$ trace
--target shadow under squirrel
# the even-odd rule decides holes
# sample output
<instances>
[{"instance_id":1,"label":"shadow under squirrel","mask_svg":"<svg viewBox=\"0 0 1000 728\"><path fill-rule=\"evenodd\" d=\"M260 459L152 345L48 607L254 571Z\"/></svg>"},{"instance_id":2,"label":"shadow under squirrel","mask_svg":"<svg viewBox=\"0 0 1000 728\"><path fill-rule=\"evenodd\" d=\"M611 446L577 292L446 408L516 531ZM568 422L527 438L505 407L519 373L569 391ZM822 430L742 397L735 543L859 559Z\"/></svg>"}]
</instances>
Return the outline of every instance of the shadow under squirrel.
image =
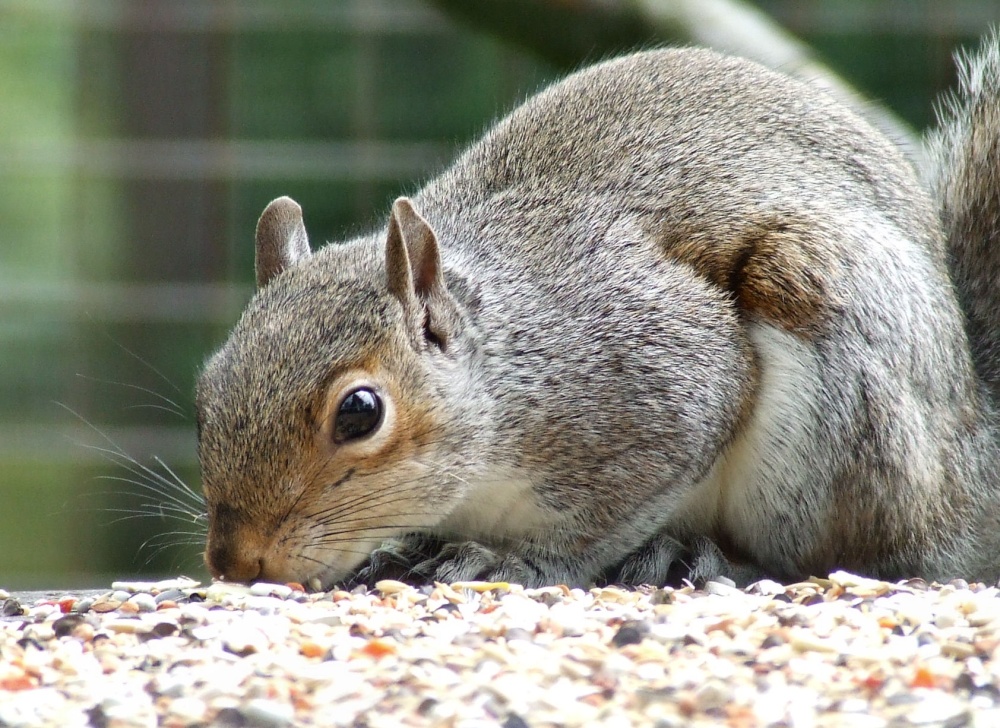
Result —
<instances>
[{"instance_id":1,"label":"shadow under squirrel","mask_svg":"<svg viewBox=\"0 0 1000 728\"><path fill-rule=\"evenodd\" d=\"M398 198L383 230L311 253L299 206L286 197L270 203L257 225L257 291L228 340L205 366L197 388L199 451L209 520L206 560L212 574L228 581L296 581L318 585L394 576L417 580L503 579L530 585L616 581L631 584L714 577L795 579L843 568L879 577L998 579L1000 561L1000 49L995 34L963 66L960 93L942 106L940 130L929 139L930 168L922 182L891 142L823 92L745 60L696 49L641 52L581 70L529 99L409 199Z\"/></svg>"}]
</instances>

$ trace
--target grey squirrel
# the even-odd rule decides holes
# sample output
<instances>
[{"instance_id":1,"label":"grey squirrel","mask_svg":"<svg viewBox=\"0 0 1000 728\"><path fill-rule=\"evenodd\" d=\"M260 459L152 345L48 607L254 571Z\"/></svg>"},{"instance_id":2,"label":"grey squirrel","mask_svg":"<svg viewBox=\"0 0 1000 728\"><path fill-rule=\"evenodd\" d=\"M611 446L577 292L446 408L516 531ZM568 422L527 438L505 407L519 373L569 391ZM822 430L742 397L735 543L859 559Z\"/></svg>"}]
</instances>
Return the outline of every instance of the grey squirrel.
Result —
<instances>
[{"instance_id":1,"label":"grey squirrel","mask_svg":"<svg viewBox=\"0 0 1000 728\"><path fill-rule=\"evenodd\" d=\"M257 224L257 292L222 348L207 362L197 387L199 450L209 521L205 560L214 576L232 581L295 581L321 585L399 575L414 580L506 580L526 584L666 583L679 578L794 579L844 568L879 577L998 579L1000 570L1000 172L1000 48L993 34L976 57L963 62L959 94L944 106L923 182L888 139L819 90L748 61L694 48L640 52L583 69L527 100L413 196L396 200L383 230L311 252L299 207L287 197L272 201Z\"/></svg>"}]
</instances>

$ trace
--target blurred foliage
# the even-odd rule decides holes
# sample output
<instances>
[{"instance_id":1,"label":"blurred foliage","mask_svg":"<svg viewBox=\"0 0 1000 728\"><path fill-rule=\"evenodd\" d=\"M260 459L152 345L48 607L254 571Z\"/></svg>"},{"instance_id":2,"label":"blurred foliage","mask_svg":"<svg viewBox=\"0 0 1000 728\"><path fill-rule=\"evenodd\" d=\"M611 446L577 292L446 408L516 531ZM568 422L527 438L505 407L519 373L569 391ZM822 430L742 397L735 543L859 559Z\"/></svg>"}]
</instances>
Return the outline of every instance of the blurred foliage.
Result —
<instances>
[{"instance_id":1,"label":"blurred foliage","mask_svg":"<svg viewBox=\"0 0 1000 728\"><path fill-rule=\"evenodd\" d=\"M314 244L347 237L378 224L395 195L413 190L505 110L558 73L546 63L457 25L420 0L295 0L289 3L167 0L48 2L0 0L0 587L105 584L107 574L182 572L201 576L197 545L154 552L162 533L193 527L156 518L121 520L118 510L144 508L143 487L121 481L130 471L92 448L113 448L105 434L140 462L165 472L152 458L159 456L191 486L197 487L190 395L198 367L235 320L251 290L253 229L259 212L271 198L288 193L301 202ZM863 91L890 106L919 128L929 120L930 99L951 81L950 48L970 37L938 32L931 19L896 36L891 26L818 26L809 18L821 2L761 2ZM260 165L232 156L237 141L265 155ZM142 143L177 142L167 149Z\"/></svg>"}]
</instances>

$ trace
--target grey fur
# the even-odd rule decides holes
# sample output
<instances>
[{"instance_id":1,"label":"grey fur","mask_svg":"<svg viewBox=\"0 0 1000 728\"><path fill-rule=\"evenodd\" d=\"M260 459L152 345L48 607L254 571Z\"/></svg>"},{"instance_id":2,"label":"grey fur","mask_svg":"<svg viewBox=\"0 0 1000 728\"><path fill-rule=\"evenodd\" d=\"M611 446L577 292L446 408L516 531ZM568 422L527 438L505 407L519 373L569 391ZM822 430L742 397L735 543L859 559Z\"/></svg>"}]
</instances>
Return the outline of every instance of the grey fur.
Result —
<instances>
[{"instance_id":1,"label":"grey fur","mask_svg":"<svg viewBox=\"0 0 1000 728\"><path fill-rule=\"evenodd\" d=\"M966 317L975 361L983 381L991 387L994 399L1000 392L1000 327L995 324L1000 309L1000 257L994 252L1000 245L1000 136L997 132L1000 127L1000 35L995 31L985 39L978 54L959 54L959 91L943 99L939 107L939 126L928 138L929 158L934 163L926 172L933 195L938 204L950 250L949 264Z\"/></svg>"},{"instance_id":2,"label":"grey fur","mask_svg":"<svg viewBox=\"0 0 1000 728\"><path fill-rule=\"evenodd\" d=\"M995 327L974 327L977 374L947 261L969 269L1000 265L984 241L998 231L997 115L955 112L935 148L951 247L947 249L935 206L899 152L864 121L817 90L751 63L702 50L663 50L635 54L582 70L527 101L409 200L398 201L384 231L300 257L265 282L221 350L207 364L198 385L199 446L211 526L205 557L214 573L225 578L335 582L359 567L364 581L402 572L416 580L486 578L537 584L622 580L630 583L728 575L741 582L764 574L789 580L842 567L878 576L998 578L997 430L987 385ZM369 438L332 446L324 434L342 396L359 381L385 398L387 419ZM999 74L995 42L977 68L993 79L954 106L997 110ZM953 162L978 119L988 120L988 169ZM966 313L998 295L956 274ZM985 205L975 225L951 223L971 187ZM265 224L259 241L281 236Z\"/></svg>"}]
</instances>

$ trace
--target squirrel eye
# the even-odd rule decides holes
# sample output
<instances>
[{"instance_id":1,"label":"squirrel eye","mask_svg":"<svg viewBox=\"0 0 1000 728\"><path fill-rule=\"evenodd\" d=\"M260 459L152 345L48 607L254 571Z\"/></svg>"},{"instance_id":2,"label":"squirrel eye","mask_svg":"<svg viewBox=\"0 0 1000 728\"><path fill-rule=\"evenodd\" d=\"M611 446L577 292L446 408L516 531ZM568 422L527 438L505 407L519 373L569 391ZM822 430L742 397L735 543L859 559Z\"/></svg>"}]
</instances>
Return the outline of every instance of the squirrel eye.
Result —
<instances>
[{"instance_id":1,"label":"squirrel eye","mask_svg":"<svg viewBox=\"0 0 1000 728\"><path fill-rule=\"evenodd\" d=\"M359 388L349 393L342 401L336 414L333 431L333 439L339 443L359 438L371 433L382 423L383 407L380 397L370 388Z\"/></svg>"}]
</instances>

